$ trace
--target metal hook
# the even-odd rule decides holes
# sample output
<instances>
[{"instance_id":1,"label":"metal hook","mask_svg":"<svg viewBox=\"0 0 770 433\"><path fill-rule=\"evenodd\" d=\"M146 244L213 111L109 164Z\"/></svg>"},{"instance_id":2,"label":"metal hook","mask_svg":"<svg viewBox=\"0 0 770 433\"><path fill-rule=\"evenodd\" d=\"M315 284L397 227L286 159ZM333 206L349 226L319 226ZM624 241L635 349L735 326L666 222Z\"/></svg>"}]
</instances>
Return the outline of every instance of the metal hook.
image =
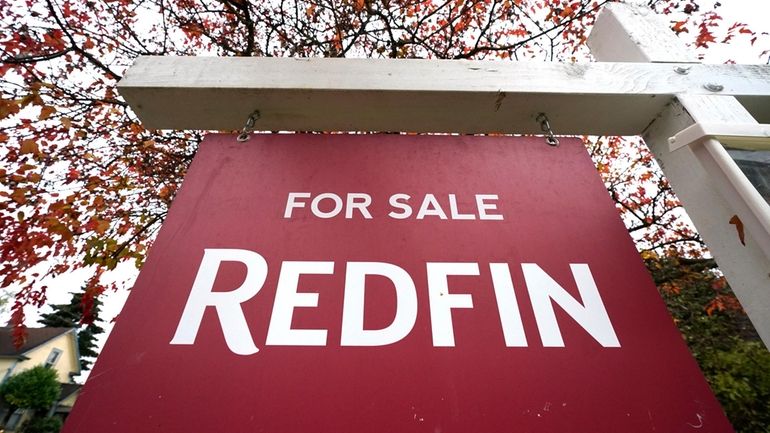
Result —
<instances>
[{"instance_id":1,"label":"metal hook","mask_svg":"<svg viewBox=\"0 0 770 433\"><path fill-rule=\"evenodd\" d=\"M244 142L250 140L250 135L254 128L256 121L260 119L261 115L259 110L254 110L248 117L244 126L240 134L238 135L236 140L239 142Z\"/></svg>"},{"instance_id":2,"label":"metal hook","mask_svg":"<svg viewBox=\"0 0 770 433\"><path fill-rule=\"evenodd\" d=\"M559 145L559 140L555 136L551 128L549 120L545 113L539 113L536 118L536 121L540 123L541 130L546 133L545 141L549 145L555 147Z\"/></svg>"}]
</instances>

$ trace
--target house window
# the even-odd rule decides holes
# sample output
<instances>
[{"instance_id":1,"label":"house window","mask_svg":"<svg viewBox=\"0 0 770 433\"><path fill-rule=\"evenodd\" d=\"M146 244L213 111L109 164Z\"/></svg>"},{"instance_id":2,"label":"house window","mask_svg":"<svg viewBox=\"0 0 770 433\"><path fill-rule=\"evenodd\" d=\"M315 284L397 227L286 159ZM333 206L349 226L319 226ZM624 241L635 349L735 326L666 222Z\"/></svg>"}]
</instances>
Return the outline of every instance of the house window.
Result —
<instances>
[{"instance_id":1,"label":"house window","mask_svg":"<svg viewBox=\"0 0 770 433\"><path fill-rule=\"evenodd\" d=\"M25 410L23 409L16 409L11 415L8 420L5 424L4 429L10 431L14 431L17 426L21 420L24 414Z\"/></svg>"},{"instance_id":2,"label":"house window","mask_svg":"<svg viewBox=\"0 0 770 433\"><path fill-rule=\"evenodd\" d=\"M48 368L54 366L60 357L62 351L59 349L54 348L49 354L45 364Z\"/></svg>"}]
</instances>

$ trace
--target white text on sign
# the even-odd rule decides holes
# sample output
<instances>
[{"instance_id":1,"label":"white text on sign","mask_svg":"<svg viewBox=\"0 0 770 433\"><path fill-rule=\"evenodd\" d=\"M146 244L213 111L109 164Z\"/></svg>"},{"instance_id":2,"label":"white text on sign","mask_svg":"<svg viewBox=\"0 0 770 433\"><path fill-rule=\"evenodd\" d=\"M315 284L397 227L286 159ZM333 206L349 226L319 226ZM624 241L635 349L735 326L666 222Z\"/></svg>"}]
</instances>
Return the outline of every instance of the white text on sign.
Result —
<instances>
[{"instance_id":1,"label":"white text on sign","mask_svg":"<svg viewBox=\"0 0 770 433\"><path fill-rule=\"evenodd\" d=\"M227 345L233 353L246 356L258 352L241 306L260 291L267 277L268 267L263 257L256 252L240 249L206 249L171 345L193 345L207 307L215 307ZM381 262L346 262L341 340L341 346L382 346L398 342L410 333L417 319L418 299L414 281L406 270L393 264ZM554 302L603 347L621 347L587 263L569 265L582 301L577 300L535 263L522 263L521 267L534 313L542 345L546 347L565 347L553 307ZM332 275L335 271L335 263L331 261L283 261L280 269L269 327L265 344L275 346L327 346L327 329L296 329L291 327L294 310L299 307L318 307L319 293L298 292L300 275ZM437 347L455 347L452 309L473 309L473 296L468 293L449 293L448 276L480 276L479 263L427 262L426 266L428 295L433 345ZM528 346L508 263L490 263L489 267L506 347L524 347ZM392 282L397 302L395 316L386 328L372 330L364 328L365 282L367 276L383 276ZM222 262L241 262L247 267L246 277L240 287L228 292L213 291L217 273Z\"/></svg>"},{"instance_id":2,"label":"white text on sign","mask_svg":"<svg viewBox=\"0 0 770 433\"><path fill-rule=\"evenodd\" d=\"M437 198L435 194L425 194L422 199L412 200L411 195L400 193L389 196L388 203L391 210L387 216L394 219L404 219L413 218L419 220L430 218L458 220L504 220L503 215L499 214L496 202L499 198L497 194L474 194L473 204L466 209L459 209L457 194L448 194L444 197ZM314 196L308 192L289 192L284 213L285 219L306 215L308 210L311 215L323 219L333 218L344 213L345 219L360 218L369 219L373 218L369 208L373 200L370 194L362 193L347 193L344 198L334 193L322 193Z\"/></svg>"}]
</instances>

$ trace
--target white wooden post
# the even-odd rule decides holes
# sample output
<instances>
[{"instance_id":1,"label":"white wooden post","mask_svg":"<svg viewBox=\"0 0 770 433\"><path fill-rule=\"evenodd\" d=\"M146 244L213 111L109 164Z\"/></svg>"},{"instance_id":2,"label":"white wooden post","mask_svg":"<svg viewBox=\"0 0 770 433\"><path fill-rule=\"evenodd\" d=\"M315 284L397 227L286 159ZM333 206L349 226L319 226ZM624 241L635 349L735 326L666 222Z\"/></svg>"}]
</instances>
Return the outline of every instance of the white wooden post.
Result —
<instances>
[{"instance_id":1,"label":"white wooden post","mask_svg":"<svg viewBox=\"0 0 770 433\"><path fill-rule=\"evenodd\" d=\"M712 95L680 94L662 110L642 134L707 245L766 345L770 347L770 250L770 221L767 216L770 209L717 140L709 139L699 145L672 150L668 139L695 123L753 125L758 123L741 103L733 96L719 96L719 77L702 81L701 86L714 90ZM604 7L587 42L596 60L663 63L672 62L680 63L697 61L687 51L663 19L643 7L614 3ZM729 222L736 214L744 224L746 232L745 247L740 241L736 227ZM721 174L728 171L732 180ZM687 69L679 69L680 74Z\"/></svg>"}]
</instances>

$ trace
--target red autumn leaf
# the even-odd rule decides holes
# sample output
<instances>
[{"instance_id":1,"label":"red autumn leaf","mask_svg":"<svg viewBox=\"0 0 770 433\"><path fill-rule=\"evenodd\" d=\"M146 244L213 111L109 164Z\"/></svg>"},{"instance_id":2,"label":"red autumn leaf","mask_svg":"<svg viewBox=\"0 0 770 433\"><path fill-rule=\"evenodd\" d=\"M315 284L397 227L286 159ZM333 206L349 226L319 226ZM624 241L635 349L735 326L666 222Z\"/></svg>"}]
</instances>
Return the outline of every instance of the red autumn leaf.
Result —
<instances>
[{"instance_id":1,"label":"red autumn leaf","mask_svg":"<svg viewBox=\"0 0 770 433\"><path fill-rule=\"evenodd\" d=\"M4 98L0 100L0 119L3 119L12 115L17 114L20 110L19 101L15 100L9 100Z\"/></svg>"},{"instance_id":2,"label":"red autumn leaf","mask_svg":"<svg viewBox=\"0 0 770 433\"><path fill-rule=\"evenodd\" d=\"M745 239L744 226L740 218L736 215L735 215L729 220L729 224L734 225L735 225L739 240L740 240L741 244L745 246Z\"/></svg>"},{"instance_id":3,"label":"red autumn leaf","mask_svg":"<svg viewBox=\"0 0 770 433\"><path fill-rule=\"evenodd\" d=\"M35 139L26 139L21 142L20 150L20 154L39 154L40 152L38 144Z\"/></svg>"},{"instance_id":4,"label":"red autumn leaf","mask_svg":"<svg viewBox=\"0 0 770 433\"><path fill-rule=\"evenodd\" d=\"M66 45L64 39L64 34L62 30L57 29L49 32L44 35L44 43L56 51L61 51L65 49Z\"/></svg>"},{"instance_id":5,"label":"red autumn leaf","mask_svg":"<svg viewBox=\"0 0 770 433\"><path fill-rule=\"evenodd\" d=\"M27 336L26 327L22 325L24 317L23 309L19 308L20 309L14 309L12 314L11 321L14 324L12 333L13 337L13 343L14 347L19 348L25 344L27 340Z\"/></svg>"},{"instance_id":6,"label":"red autumn leaf","mask_svg":"<svg viewBox=\"0 0 770 433\"><path fill-rule=\"evenodd\" d=\"M52 115L57 111L55 107L47 105L46 105L42 107L39 115L38 120L44 120L48 118Z\"/></svg>"},{"instance_id":7,"label":"red autumn leaf","mask_svg":"<svg viewBox=\"0 0 770 433\"><path fill-rule=\"evenodd\" d=\"M674 24L671 28L675 33L679 34L685 32L689 32L689 30L685 27L683 26L688 22L686 21L678 21L674 23Z\"/></svg>"},{"instance_id":8,"label":"red autumn leaf","mask_svg":"<svg viewBox=\"0 0 770 433\"><path fill-rule=\"evenodd\" d=\"M697 37L695 42L696 46L700 47L707 48L709 43L717 42L712 32L708 30L705 25L701 24L699 33Z\"/></svg>"},{"instance_id":9,"label":"red autumn leaf","mask_svg":"<svg viewBox=\"0 0 770 433\"><path fill-rule=\"evenodd\" d=\"M25 188L17 188L11 192L10 197L13 201L21 205L27 204L27 197L29 189Z\"/></svg>"},{"instance_id":10,"label":"red autumn leaf","mask_svg":"<svg viewBox=\"0 0 770 433\"><path fill-rule=\"evenodd\" d=\"M67 173L66 178L68 182L71 182L76 180L80 177L80 173L78 170L74 168L70 168Z\"/></svg>"}]
</instances>

